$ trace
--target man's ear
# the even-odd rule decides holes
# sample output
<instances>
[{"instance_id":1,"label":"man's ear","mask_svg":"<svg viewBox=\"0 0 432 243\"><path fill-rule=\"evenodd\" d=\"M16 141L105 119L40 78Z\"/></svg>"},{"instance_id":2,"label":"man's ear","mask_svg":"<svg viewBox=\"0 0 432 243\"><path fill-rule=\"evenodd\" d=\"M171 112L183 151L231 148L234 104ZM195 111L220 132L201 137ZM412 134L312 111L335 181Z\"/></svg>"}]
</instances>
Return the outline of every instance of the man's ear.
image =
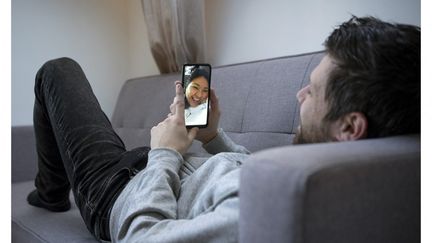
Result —
<instances>
[{"instance_id":1,"label":"man's ear","mask_svg":"<svg viewBox=\"0 0 432 243\"><path fill-rule=\"evenodd\" d=\"M367 137L367 132L368 124L367 119L363 113L359 112L352 112L345 115L338 120L333 128L335 138L339 141L350 141L362 139Z\"/></svg>"}]
</instances>

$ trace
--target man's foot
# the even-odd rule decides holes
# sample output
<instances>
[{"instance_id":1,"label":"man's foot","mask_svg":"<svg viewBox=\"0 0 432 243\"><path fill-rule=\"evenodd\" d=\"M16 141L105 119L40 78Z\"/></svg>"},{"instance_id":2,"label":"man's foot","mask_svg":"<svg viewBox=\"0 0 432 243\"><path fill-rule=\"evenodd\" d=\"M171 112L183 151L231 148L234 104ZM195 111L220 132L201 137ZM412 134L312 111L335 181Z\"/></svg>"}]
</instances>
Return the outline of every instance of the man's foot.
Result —
<instances>
[{"instance_id":1,"label":"man's foot","mask_svg":"<svg viewBox=\"0 0 432 243\"><path fill-rule=\"evenodd\" d=\"M29 204L37 207L44 208L50 211L55 212L63 212L68 211L71 207L71 205L69 199L65 201L57 203L49 203L45 202L40 198L37 190L33 190L27 197L27 200Z\"/></svg>"}]
</instances>

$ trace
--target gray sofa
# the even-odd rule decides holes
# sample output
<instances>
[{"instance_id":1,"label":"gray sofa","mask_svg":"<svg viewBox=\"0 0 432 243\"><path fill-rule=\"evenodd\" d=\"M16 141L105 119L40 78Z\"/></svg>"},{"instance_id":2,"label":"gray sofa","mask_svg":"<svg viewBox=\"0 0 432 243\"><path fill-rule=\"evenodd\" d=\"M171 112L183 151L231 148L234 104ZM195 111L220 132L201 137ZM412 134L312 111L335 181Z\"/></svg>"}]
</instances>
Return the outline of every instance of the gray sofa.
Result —
<instances>
[{"instance_id":1,"label":"gray sofa","mask_svg":"<svg viewBox=\"0 0 432 243\"><path fill-rule=\"evenodd\" d=\"M420 135L411 135L353 142L290 146L298 120L299 107L295 95L300 88L308 83L309 74L319 62L323 54L318 52L218 67L214 68L212 80L220 100L222 115L220 124L232 139L255 153L243 165L240 182L240 217L239 222L240 242L318 242L322 243L355 242L420 242ZM12 242L96 242L87 231L75 205L66 213L53 213L27 205L25 198L34 187L33 180L36 173L36 159L32 127L12 127ZM181 78L179 74L170 74L128 80L121 90L111 122L129 149L149 144L150 128L166 117L173 95L173 81ZM198 141L191 147L191 152L204 153Z\"/></svg>"}]
</instances>

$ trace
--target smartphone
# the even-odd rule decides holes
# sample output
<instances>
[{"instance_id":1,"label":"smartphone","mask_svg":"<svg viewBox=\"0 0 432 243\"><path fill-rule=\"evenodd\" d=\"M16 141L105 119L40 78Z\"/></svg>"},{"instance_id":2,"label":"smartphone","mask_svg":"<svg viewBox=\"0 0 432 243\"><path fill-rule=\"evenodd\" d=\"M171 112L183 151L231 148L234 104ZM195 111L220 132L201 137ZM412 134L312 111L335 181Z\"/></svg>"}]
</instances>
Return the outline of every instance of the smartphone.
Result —
<instances>
[{"instance_id":1,"label":"smartphone","mask_svg":"<svg viewBox=\"0 0 432 243\"><path fill-rule=\"evenodd\" d=\"M185 95L185 119L186 127L190 128L194 127L203 128L207 127L208 123L209 113L210 96L211 78L211 66L208 64L184 64L182 71L182 82L183 88Z\"/></svg>"}]
</instances>

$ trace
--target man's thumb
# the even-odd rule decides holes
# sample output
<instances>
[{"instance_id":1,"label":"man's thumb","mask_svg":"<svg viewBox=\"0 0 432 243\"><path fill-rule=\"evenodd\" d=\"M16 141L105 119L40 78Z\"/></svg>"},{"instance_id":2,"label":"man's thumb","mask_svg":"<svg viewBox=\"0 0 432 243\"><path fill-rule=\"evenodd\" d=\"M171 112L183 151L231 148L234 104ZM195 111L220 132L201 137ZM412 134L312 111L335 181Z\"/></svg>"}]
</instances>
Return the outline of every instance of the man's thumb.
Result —
<instances>
[{"instance_id":1,"label":"man's thumb","mask_svg":"<svg viewBox=\"0 0 432 243\"><path fill-rule=\"evenodd\" d=\"M190 129L188 133L188 136L191 141L194 140L199 130L199 128L195 127L191 129Z\"/></svg>"}]
</instances>

